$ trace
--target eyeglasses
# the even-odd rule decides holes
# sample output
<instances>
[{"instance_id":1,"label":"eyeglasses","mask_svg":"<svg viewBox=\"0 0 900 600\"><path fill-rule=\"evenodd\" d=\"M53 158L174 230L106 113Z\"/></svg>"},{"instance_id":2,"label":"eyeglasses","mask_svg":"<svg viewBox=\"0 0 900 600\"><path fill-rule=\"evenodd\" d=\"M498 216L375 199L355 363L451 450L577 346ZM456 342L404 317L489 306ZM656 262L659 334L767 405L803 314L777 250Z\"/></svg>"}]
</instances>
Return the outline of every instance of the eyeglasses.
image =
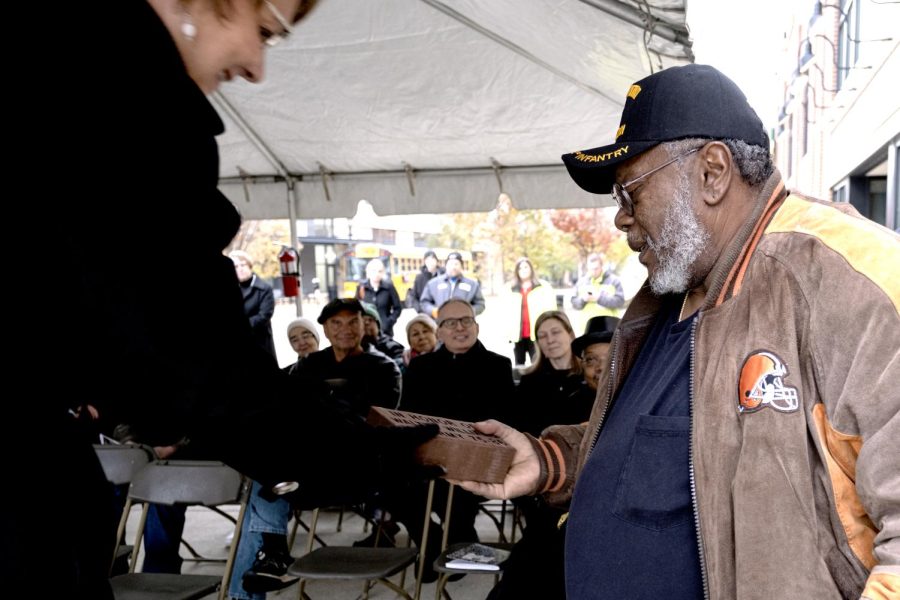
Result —
<instances>
[{"instance_id":1,"label":"eyeglasses","mask_svg":"<svg viewBox=\"0 0 900 600\"><path fill-rule=\"evenodd\" d=\"M288 37L294 31L290 23L272 2L266 0L264 3L271 14L283 29L283 31L275 33L264 26L260 26L260 36L264 44L270 47L275 46Z\"/></svg>"},{"instance_id":2,"label":"eyeglasses","mask_svg":"<svg viewBox=\"0 0 900 600\"><path fill-rule=\"evenodd\" d=\"M648 177L653 174L687 156L700 150L702 146L688 151L623 184L614 183L612 187L611 195L616 202L620 210L630 217L634 216L634 203L629 193L626 188L630 187L639 181Z\"/></svg>"},{"instance_id":3,"label":"eyeglasses","mask_svg":"<svg viewBox=\"0 0 900 600\"><path fill-rule=\"evenodd\" d=\"M592 356L587 356L582 359L582 364L589 367L598 366L602 364L603 360Z\"/></svg>"},{"instance_id":4,"label":"eyeglasses","mask_svg":"<svg viewBox=\"0 0 900 600\"><path fill-rule=\"evenodd\" d=\"M454 329L461 325L465 328L468 328L475 324L475 319L472 317L464 317L462 318L449 318L445 319L439 323L439 327L450 329Z\"/></svg>"}]
</instances>

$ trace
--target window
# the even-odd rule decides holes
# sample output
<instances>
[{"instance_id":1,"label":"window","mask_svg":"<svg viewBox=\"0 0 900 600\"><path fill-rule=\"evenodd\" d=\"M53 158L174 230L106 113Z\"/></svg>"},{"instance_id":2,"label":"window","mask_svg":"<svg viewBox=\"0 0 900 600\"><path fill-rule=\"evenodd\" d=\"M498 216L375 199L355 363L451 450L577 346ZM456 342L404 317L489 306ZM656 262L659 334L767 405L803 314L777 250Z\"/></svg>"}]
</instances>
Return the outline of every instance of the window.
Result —
<instances>
[{"instance_id":1,"label":"window","mask_svg":"<svg viewBox=\"0 0 900 600\"><path fill-rule=\"evenodd\" d=\"M850 69L855 66L859 56L860 23L860 0L841 0L841 14L839 26L837 55L838 90L842 87Z\"/></svg>"}]
</instances>

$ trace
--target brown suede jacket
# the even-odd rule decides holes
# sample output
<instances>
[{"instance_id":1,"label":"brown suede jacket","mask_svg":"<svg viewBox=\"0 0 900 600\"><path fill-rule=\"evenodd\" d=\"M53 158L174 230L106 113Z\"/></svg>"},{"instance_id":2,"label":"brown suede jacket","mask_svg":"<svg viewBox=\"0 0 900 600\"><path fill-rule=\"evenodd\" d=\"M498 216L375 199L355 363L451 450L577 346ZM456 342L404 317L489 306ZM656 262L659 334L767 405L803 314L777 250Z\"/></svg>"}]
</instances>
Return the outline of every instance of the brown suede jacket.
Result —
<instances>
[{"instance_id":1,"label":"brown suede jacket","mask_svg":"<svg viewBox=\"0 0 900 600\"><path fill-rule=\"evenodd\" d=\"M900 287L900 236L859 216L849 205L839 205L788 195L777 171L761 190L754 215L714 266L714 281L692 331L692 416L690 478L706 596L713 599L832 598L900 598ZM538 489L553 504L565 504L594 445L611 400L624 382L661 304L645 284L631 304L612 341L609 366L588 424L547 428L539 440L532 439L543 467Z\"/></svg>"}]
</instances>

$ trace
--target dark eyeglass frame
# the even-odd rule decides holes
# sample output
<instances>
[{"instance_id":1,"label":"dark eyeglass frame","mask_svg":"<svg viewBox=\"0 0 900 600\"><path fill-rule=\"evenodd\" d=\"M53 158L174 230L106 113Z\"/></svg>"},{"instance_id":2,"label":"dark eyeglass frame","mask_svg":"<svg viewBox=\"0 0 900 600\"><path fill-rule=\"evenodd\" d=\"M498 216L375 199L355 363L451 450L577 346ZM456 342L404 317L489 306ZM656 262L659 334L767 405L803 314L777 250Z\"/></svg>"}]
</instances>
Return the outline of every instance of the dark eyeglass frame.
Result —
<instances>
[{"instance_id":1,"label":"dark eyeglass frame","mask_svg":"<svg viewBox=\"0 0 900 600\"><path fill-rule=\"evenodd\" d=\"M461 323L465 329L471 327L476 323L475 317L468 317L456 318L449 318L442 320L439 324L439 328L456 329Z\"/></svg>"},{"instance_id":2,"label":"dark eyeglass frame","mask_svg":"<svg viewBox=\"0 0 900 600\"><path fill-rule=\"evenodd\" d=\"M614 183L612 187L611 194L617 205L620 210L630 217L634 217L634 203L629 193L626 188L630 187L636 183L647 178L653 174L691 154L695 153L702 149L702 146L688 151L675 157L631 180L622 184Z\"/></svg>"}]
</instances>

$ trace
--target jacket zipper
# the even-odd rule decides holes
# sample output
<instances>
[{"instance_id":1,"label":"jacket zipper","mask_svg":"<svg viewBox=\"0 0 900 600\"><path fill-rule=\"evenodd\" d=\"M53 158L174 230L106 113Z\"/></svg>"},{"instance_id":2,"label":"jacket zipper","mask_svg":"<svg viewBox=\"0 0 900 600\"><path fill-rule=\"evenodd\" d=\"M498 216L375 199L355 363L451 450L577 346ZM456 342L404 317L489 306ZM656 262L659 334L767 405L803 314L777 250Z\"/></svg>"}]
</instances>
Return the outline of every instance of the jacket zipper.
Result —
<instances>
[{"instance_id":1,"label":"jacket zipper","mask_svg":"<svg viewBox=\"0 0 900 600\"><path fill-rule=\"evenodd\" d=\"M615 334L612 357L610 364L610 370L607 389L607 397L604 409L600 417L597 428L594 433L588 450L585 456L584 462L586 462L592 451L597 441L612 401L612 391L617 361L617 357L621 335Z\"/></svg>"},{"instance_id":2,"label":"jacket zipper","mask_svg":"<svg viewBox=\"0 0 900 600\"><path fill-rule=\"evenodd\" d=\"M709 600L709 588L706 565L700 528L700 523L696 489L696 483L694 469L693 439L694 425L694 407L695 345L695 336L699 318L697 314L691 325L690 341L689 396L690 420L689 445L689 473L691 497L701 574L704 600Z\"/></svg>"}]
</instances>

